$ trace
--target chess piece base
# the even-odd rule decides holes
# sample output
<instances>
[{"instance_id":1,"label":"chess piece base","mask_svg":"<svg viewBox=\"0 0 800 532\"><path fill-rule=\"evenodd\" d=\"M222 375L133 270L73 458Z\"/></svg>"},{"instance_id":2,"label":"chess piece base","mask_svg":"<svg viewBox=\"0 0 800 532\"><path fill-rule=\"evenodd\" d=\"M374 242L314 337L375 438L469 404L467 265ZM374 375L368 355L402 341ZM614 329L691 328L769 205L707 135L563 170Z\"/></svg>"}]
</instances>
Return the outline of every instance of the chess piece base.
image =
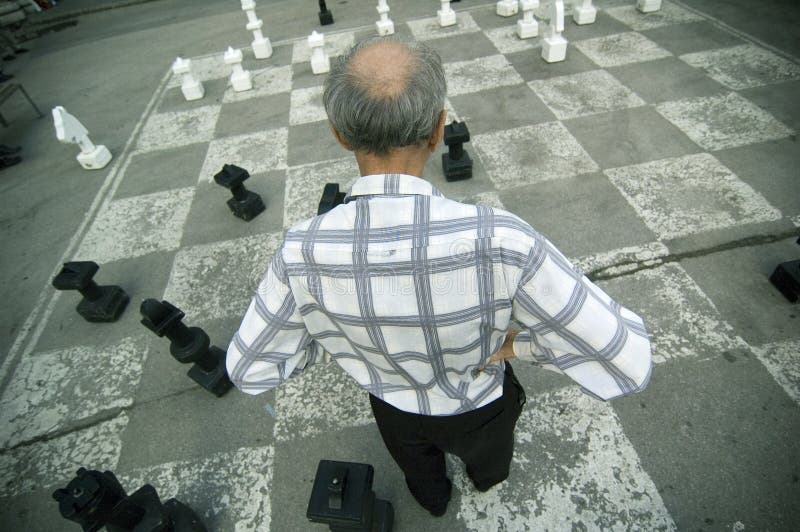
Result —
<instances>
[{"instance_id":1,"label":"chess piece base","mask_svg":"<svg viewBox=\"0 0 800 532\"><path fill-rule=\"evenodd\" d=\"M448 182L453 181L458 181L468 179L472 177L473 162L466 151L464 151L462 157L459 159L451 159L448 153L442 153L442 164L445 177Z\"/></svg>"},{"instance_id":2,"label":"chess piece base","mask_svg":"<svg viewBox=\"0 0 800 532\"><path fill-rule=\"evenodd\" d=\"M273 50L270 41L267 37L262 40L254 40L251 44L252 49L254 53L255 58L260 59L265 59L271 57Z\"/></svg>"},{"instance_id":3,"label":"chess piece base","mask_svg":"<svg viewBox=\"0 0 800 532\"><path fill-rule=\"evenodd\" d=\"M243 71L240 73L236 73L232 74L230 79L233 87L234 91L239 92L246 91L252 89L252 79L250 71Z\"/></svg>"},{"instance_id":4,"label":"chess piece base","mask_svg":"<svg viewBox=\"0 0 800 532\"><path fill-rule=\"evenodd\" d=\"M532 38L538 36L539 32L539 27L538 22L534 21L530 23L526 22L523 20L519 20L517 23L517 34L520 39L527 39Z\"/></svg>"},{"instance_id":5,"label":"chess piece base","mask_svg":"<svg viewBox=\"0 0 800 532\"><path fill-rule=\"evenodd\" d=\"M77 159L83 168L91 170L96 169L102 169L111 161L112 157L110 151L103 145L97 145L93 151L86 153L82 152L78 154Z\"/></svg>"},{"instance_id":6,"label":"chess piece base","mask_svg":"<svg viewBox=\"0 0 800 532\"><path fill-rule=\"evenodd\" d=\"M234 198L227 199L227 204L234 215L245 221L249 222L265 210L265 206L260 196L256 193L251 191L247 191L247 198L243 201L238 201Z\"/></svg>"},{"instance_id":7,"label":"chess piece base","mask_svg":"<svg viewBox=\"0 0 800 532\"><path fill-rule=\"evenodd\" d=\"M332 12L329 10L319 12L319 20L321 25L329 25L334 23Z\"/></svg>"},{"instance_id":8,"label":"chess piece base","mask_svg":"<svg viewBox=\"0 0 800 532\"><path fill-rule=\"evenodd\" d=\"M769 278L770 282L792 303L796 303L800 297L800 260L780 264L775 270Z\"/></svg>"},{"instance_id":9,"label":"chess piece base","mask_svg":"<svg viewBox=\"0 0 800 532\"><path fill-rule=\"evenodd\" d=\"M311 63L311 67L313 74L317 75L329 72L330 70L330 61L328 57L321 58L312 58Z\"/></svg>"},{"instance_id":10,"label":"chess piece base","mask_svg":"<svg viewBox=\"0 0 800 532\"><path fill-rule=\"evenodd\" d=\"M204 98L204 88L201 82L196 80L193 82L183 83L181 86L182 93L187 101L192 101Z\"/></svg>"},{"instance_id":11,"label":"chess piece base","mask_svg":"<svg viewBox=\"0 0 800 532\"><path fill-rule=\"evenodd\" d=\"M550 63L564 61L566 57L567 46L568 42L565 38L560 35L556 35L542 39L542 57L546 62Z\"/></svg>"},{"instance_id":12,"label":"chess piece base","mask_svg":"<svg viewBox=\"0 0 800 532\"><path fill-rule=\"evenodd\" d=\"M574 22L579 25L583 25L590 24L594 23L596 19L597 9L592 6L587 7L579 6L574 7L573 18Z\"/></svg>"},{"instance_id":13,"label":"chess piece base","mask_svg":"<svg viewBox=\"0 0 800 532\"><path fill-rule=\"evenodd\" d=\"M219 398L232 388L232 382L228 379L225 362L226 354L222 349L214 346L210 346L209 351L214 354L219 362L215 368L210 372L203 371L201 367L196 364L191 367L187 373L189 377L201 386Z\"/></svg>"},{"instance_id":14,"label":"chess piece base","mask_svg":"<svg viewBox=\"0 0 800 532\"><path fill-rule=\"evenodd\" d=\"M661 0L637 0L637 8L640 12L644 13L648 13L660 10L661 6Z\"/></svg>"},{"instance_id":15,"label":"chess piece base","mask_svg":"<svg viewBox=\"0 0 800 532\"><path fill-rule=\"evenodd\" d=\"M129 296L119 286L110 285L98 287L102 294L101 298L91 301L84 298L76 307L77 312L87 321L92 322L113 322L118 319L125 309L129 301Z\"/></svg>"},{"instance_id":16,"label":"chess piece base","mask_svg":"<svg viewBox=\"0 0 800 532\"><path fill-rule=\"evenodd\" d=\"M376 27L378 35L383 36L391 35L395 33L394 23L390 20L386 21L380 20L376 22Z\"/></svg>"},{"instance_id":17,"label":"chess piece base","mask_svg":"<svg viewBox=\"0 0 800 532\"><path fill-rule=\"evenodd\" d=\"M505 17L509 17L517 14L518 12L519 5L517 0L507 1L502 0L497 3L496 8L496 14Z\"/></svg>"},{"instance_id":18,"label":"chess piece base","mask_svg":"<svg viewBox=\"0 0 800 532\"><path fill-rule=\"evenodd\" d=\"M437 10L438 20L440 27L446 27L451 26L456 24L456 12L452 10L445 12Z\"/></svg>"}]
</instances>

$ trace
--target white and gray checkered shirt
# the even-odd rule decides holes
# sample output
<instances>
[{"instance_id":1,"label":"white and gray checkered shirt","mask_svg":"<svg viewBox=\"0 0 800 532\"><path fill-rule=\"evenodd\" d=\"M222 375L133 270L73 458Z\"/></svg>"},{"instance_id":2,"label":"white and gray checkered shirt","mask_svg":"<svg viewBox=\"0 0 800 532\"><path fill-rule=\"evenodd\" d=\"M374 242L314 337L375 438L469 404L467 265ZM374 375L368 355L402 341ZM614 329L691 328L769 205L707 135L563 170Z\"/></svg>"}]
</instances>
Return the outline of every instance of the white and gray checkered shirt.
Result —
<instances>
[{"instance_id":1,"label":"white and gray checkered shirt","mask_svg":"<svg viewBox=\"0 0 800 532\"><path fill-rule=\"evenodd\" d=\"M566 374L594 396L605 400L642 390L648 382L652 366L650 344L642 319L618 304L573 267L555 247L520 218L506 211L448 200L427 181L407 175L388 174L361 177L354 185L344 205L292 227L273 259L228 350L227 367L232 381L244 392L255 394L271 389L321 358L324 350L368 392L404 411L429 415L452 415L475 409L496 399L502 394L503 362L494 363L478 371L503 343L512 317L525 327L513 342L516 356Z\"/></svg>"}]
</instances>

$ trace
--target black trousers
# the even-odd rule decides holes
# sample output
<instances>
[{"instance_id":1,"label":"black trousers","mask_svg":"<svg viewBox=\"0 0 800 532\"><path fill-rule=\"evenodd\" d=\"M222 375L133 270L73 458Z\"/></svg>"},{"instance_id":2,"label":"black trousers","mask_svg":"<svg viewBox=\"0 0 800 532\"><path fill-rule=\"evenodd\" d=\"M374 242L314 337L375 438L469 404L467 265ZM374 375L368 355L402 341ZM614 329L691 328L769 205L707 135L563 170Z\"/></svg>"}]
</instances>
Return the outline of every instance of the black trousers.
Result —
<instances>
[{"instance_id":1,"label":"black trousers","mask_svg":"<svg viewBox=\"0 0 800 532\"><path fill-rule=\"evenodd\" d=\"M412 494L421 505L429 510L443 509L450 498L451 484L446 475L445 452L458 456L466 465L466 471L478 490L484 491L507 478L513 453L514 429L526 399L524 390L516 378L510 365L506 361L503 395L496 400L480 408L466 413L449 416L427 416L402 411L370 394L371 407L383 440L392 456L405 475L407 485Z\"/></svg>"}]
</instances>

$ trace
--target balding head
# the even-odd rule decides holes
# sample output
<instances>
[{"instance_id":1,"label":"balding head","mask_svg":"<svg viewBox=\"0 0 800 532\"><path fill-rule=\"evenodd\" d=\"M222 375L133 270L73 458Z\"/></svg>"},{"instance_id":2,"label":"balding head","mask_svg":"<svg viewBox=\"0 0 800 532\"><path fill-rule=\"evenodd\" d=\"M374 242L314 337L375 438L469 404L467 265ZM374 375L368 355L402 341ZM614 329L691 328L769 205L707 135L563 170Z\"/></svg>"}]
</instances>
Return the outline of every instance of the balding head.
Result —
<instances>
[{"instance_id":1,"label":"balding head","mask_svg":"<svg viewBox=\"0 0 800 532\"><path fill-rule=\"evenodd\" d=\"M331 123L346 144L356 151L384 155L396 148L422 144L430 138L439 121L446 94L446 84L440 58L434 51L424 45L413 43L409 44L377 38L371 38L357 44L334 64L325 83L323 99Z\"/></svg>"}]
</instances>

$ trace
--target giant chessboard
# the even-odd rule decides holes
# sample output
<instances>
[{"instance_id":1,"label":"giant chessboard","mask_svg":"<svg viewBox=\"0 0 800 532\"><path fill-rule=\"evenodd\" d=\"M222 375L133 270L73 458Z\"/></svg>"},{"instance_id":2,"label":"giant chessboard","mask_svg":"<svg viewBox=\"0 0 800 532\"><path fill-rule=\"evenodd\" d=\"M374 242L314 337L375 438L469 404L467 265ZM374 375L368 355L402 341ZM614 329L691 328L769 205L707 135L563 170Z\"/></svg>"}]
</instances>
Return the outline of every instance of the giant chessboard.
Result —
<instances>
[{"instance_id":1,"label":"giant chessboard","mask_svg":"<svg viewBox=\"0 0 800 532\"><path fill-rule=\"evenodd\" d=\"M71 245L68 260L93 260L100 264L99 284L120 284L131 296L131 304L117 324L88 324L75 313L76 295L45 288L36 315L3 369L12 376L0 399L0 498L25 502L64 485L79 466L116 471L129 492L150 481L165 499L174 495L197 510L211 530L308 530L305 509L317 461L322 458L373 463L376 469L375 490L396 505L398 531L423 522L428 530L674 529L665 492L650 476L646 438L633 430L638 415L617 405L646 405L653 398L639 395L629 403L602 403L584 396L569 380L516 363L530 399L518 425L516 452L510 479L487 494L474 492L456 459L450 463L456 490L447 516L433 521L413 502L373 423L366 397L333 362L319 365L274 391L254 398L234 390L219 400L197 387L168 353L168 343L139 325L138 305L147 297L166 299L186 312L186 324L204 327L218 347L226 348L286 227L314 215L325 182L349 186L359 175L353 157L333 141L321 101L323 77L311 73L306 39L274 43L273 57L258 61L246 49L244 66L253 72L254 90L234 93L221 54L191 58L205 89L205 98L187 103L168 67L124 152L115 156L101 191ZM521 40L514 34L516 19L496 16L493 2L458 4L458 25L439 29L435 17L395 22L398 33L429 42L443 57L449 86L448 113L468 124L473 139L465 146L475 161L473 179L450 183L442 175L440 151L428 163L425 176L448 197L510 210L530 222L616 298L644 316L653 337L657 366L699 365L724 353L759 360L795 401L800 400L797 380L786 371L784 361L800 349L798 337L749 345L679 261L696 251L765 233L791 235L800 225L800 193L788 194L760 171L764 159L791 161L798 119L776 104L796 94L800 72L797 61L680 4L666 1L659 12L643 15L630 2L601 1L596 23L580 27L567 18L568 54L565 62L549 64L541 60L539 39ZM230 193L212 181L225 162L241 166L252 174L246 186L263 197L267 209L249 224L233 217L225 203ZM375 29L369 27L326 34L326 48L333 57ZM704 387L699 381L688 381L687 396Z\"/></svg>"}]
</instances>

